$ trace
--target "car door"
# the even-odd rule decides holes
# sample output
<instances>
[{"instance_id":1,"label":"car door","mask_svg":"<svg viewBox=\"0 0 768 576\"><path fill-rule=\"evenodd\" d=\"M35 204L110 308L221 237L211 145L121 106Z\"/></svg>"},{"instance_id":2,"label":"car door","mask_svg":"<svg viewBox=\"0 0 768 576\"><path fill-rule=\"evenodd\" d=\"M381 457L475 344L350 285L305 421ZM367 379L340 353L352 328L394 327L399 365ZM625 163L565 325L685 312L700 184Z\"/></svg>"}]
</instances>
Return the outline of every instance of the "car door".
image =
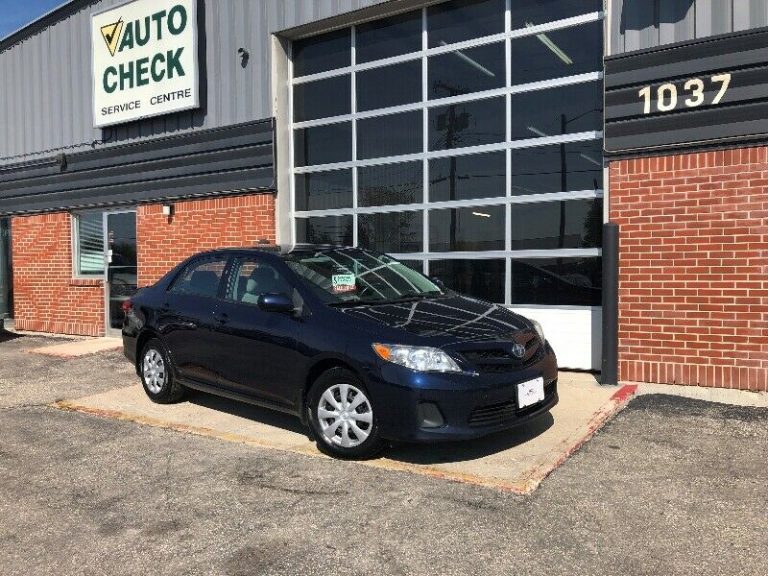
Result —
<instances>
[{"instance_id":1,"label":"car door","mask_svg":"<svg viewBox=\"0 0 768 576\"><path fill-rule=\"evenodd\" d=\"M227 257L208 257L193 261L182 271L167 291L159 313L159 323L164 341L181 378L216 386L218 380L218 367L220 363L213 348L214 342L214 319L220 291L227 263Z\"/></svg>"},{"instance_id":2,"label":"car door","mask_svg":"<svg viewBox=\"0 0 768 576\"><path fill-rule=\"evenodd\" d=\"M234 391L256 397L268 402L290 407L295 403L305 360L297 349L297 333L303 321L295 315L264 311L258 307L259 295L271 293L285 293L298 300L298 293L277 267L256 256L244 256L234 260L231 267L225 292L216 313L216 348L220 359L220 386Z\"/></svg>"}]
</instances>

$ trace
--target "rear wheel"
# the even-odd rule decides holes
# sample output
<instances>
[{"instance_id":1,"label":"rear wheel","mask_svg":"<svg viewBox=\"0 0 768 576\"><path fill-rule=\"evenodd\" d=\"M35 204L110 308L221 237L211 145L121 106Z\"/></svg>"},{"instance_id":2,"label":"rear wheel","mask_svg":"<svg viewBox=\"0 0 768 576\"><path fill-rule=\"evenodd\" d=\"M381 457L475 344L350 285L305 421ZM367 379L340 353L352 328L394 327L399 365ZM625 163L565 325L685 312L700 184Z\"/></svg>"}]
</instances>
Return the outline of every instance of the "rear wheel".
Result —
<instances>
[{"instance_id":1,"label":"rear wheel","mask_svg":"<svg viewBox=\"0 0 768 576\"><path fill-rule=\"evenodd\" d=\"M370 395L358 377L348 369L334 368L321 375L314 384L309 393L307 407L309 419L320 451L335 457L360 459L372 457L380 451L383 445L379 435L377 418Z\"/></svg>"},{"instance_id":2,"label":"rear wheel","mask_svg":"<svg viewBox=\"0 0 768 576\"><path fill-rule=\"evenodd\" d=\"M140 363L140 373L143 386L147 395L153 402L164 404L177 402L184 396L185 388L175 380L165 347L158 339L152 339L143 347Z\"/></svg>"}]
</instances>

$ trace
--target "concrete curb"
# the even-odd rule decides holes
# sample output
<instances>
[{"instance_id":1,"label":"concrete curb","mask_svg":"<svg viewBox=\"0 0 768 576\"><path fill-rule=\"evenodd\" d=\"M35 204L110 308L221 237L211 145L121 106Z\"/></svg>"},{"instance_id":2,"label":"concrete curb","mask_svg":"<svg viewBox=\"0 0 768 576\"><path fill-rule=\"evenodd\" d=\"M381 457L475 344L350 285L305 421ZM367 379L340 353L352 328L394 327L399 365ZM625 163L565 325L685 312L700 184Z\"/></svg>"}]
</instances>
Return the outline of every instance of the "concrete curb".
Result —
<instances>
[{"instance_id":1,"label":"concrete curb","mask_svg":"<svg viewBox=\"0 0 768 576\"><path fill-rule=\"evenodd\" d=\"M419 466L396 460L385 458L359 462L359 464L385 470L410 473L437 479L492 489L523 496L532 494L546 478L582 446L591 439L593 435L624 407L634 395L637 390L637 386L624 386L615 393L605 405L592 415L588 423L556 448L557 460L535 465L521 480L511 482L492 477L443 470L429 466ZM296 453L306 456L328 458L315 448L314 443L306 442L288 447L280 446L249 436L221 431L206 427L174 423L165 420L124 411L90 407L82 404L75 400L62 400L49 405L56 409L87 414L93 416L146 425L169 430L262 448Z\"/></svg>"}]
</instances>

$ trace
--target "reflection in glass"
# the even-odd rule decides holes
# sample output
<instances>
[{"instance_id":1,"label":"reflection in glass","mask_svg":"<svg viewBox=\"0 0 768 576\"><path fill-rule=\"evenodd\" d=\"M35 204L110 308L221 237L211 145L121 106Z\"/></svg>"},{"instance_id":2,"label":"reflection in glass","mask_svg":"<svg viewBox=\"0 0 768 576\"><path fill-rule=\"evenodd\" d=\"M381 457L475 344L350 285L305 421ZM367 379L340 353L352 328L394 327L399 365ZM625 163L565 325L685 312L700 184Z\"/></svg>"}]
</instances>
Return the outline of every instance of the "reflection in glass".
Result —
<instances>
[{"instance_id":1,"label":"reflection in glass","mask_svg":"<svg viewBox=\"0 0 768 576\"><path fill-rule=\"evenodd\" d=\"M419 260L398 260L403 264L409 268L418 272L424 275L424 262Z\"/></svg>"},{"instance_id":2,"label":"reflection in glass","mask_svg":"<svg viewBox=\"0 0 768 576\"><path fill-rule=\"evenodd\" d=\"M389 66L362 71L357 74L357 103L358 111L364 111L402 105L422 101L422 68L421 61L417 60Z\"/></svg>"},{"instance_id":3,"label":"reflection in glass","mask_svg":"<svg viewBox=\"0 0 768 576\"><path fill-rule=\"evenodd\" d=\"M522 93L512 95L512 139L526 139L576 133L586 131L599 131L602 127L602 114L603 104L602 81L585 83Z\"/></svg>"},{"instance_id":4,"label":"reflection in glass","mask_svg":"<svg viewBox=\"0 0 768 576\"><path fill-rule=\"evenodd\" d=\"M341 30L301 40L295 41L292 48L293 54L294 78L318 73L344 67L351 66L351 29L347 28Z\"/></svg>"},{"instance_id":5,"label":"reflection in glass","mask_svg":"<svg viewBox=\"0 0 768 576\"><path fill-rule=\"evenodd\" d=\"M504 43L494 44L460 50L430 57L428 63L428 82L430 99L437 99L505 87L506 69L504 49Z\"/></svg>"},{"instance_id":6,"label":"reflection in glass","mask_svg":"<svg viewBox=\"0 0 768 576\"><path fill-rule=\"evenodd\" d=\"M300 174L296 176L295 195L296 210L302 211L311 210L320 210L351 207L353 203L352 196L352 170L338 170L334 171Z\"/></svg>"},{"instance_id":7,"label":"reflection in glass","mask_svg":"<svg viewBox=\"0 0 768 576\"><path fill-rule=\"evenodd\" d=\"M420 10L366 23L360 24L356 27L356 56L358 64L401 55L421 50L422 36L422 14Z\"/></svg>"},{"instance_id":8,"label":"reflection in glass","mask_svg":"<svg viewBox=\"0 0 768 576\"><path fill-rule=\"evenodd\" d=\"M498 197L505 195L506 183L506 156L504 151L481 154L436 159L430 160L429 166L430 182L430 201L443 201Z\"/></svg>"},{"instance_id":9,"label":"reflection in glass","mask_svg":"<svg viewBox=\"0 0 768 576\"><path fill-rule=\"evenodd\" d=\"M403 212L401 213L369 214L361 214L358 218L358 241L360 247L366 248L383 252L396 253L421 252L423 247L423 219L422 212Z\"/></svg>"},{"instance_id":10,"label":"reflection in glass","mask_svg":"<svg viewBox=\"0 0 768 576\"><path fill-rule=\"evenodd\" d=\"M602 247L603 205L602 199L588 199L513 205L512 207L510 227L512 236L511 250L526 250L596 248Z\"/></svg>"},{"instance_id":11,"label":"reflection in glass","mask_svg":"<svg viewBox=\"0 0 768 576\"><path fill-rule=\"evenodd\" d=\"M589 24L513 39L511 44L512 58L512 81L513 85L557 78L584 73L601 71L603 67L602 58L603 33L601 21Z\"/></svg>"},{"instance_id":12,"label":"reflection in glass","mask_svg":"<svg viewBox=\"0 0 768 576\"><path fill-rule=\"evenodd\" d=\"M505 249L505 223L506 215L504 206L485 206L480 207L434 210L429 212L429 233L430 250L435 252L501 250Z\"/></svg>"},{"instance_id":13,"label":"reflection in glass","mask_svg":"<svg viewBox=\"0 0 768 576\"><path fill-rule=\"evenodd\" d=\"M294 85L294 121L299 122L347 114L351 113L351 80L349 74L337 77Z\"/></svg>"},{"instance_id":14,"label":"reflection in glass","mask_svg":"<svg viewBox=\"0 0 768 576\"><path fill-rule=\"evenodd\" d=\"M336 216L301 218L296 218L296 237L297 243L304 244L308 243L312 244L335 245L351 246L353 242L353 217L350 215Z\"/></svg>"},{"instance_id":15,"label":"reflection in glass","mask_svg":"<svg viewBox=\"0 0 768 576\"><path fill-rule=\"evenodd\" d=\"M358 122L358 159L365 159L421 152L423 147L422 111L414 111L405 113L365 119Z\"/></svg>"},{"instance_id":16,"label":"reflection in glass","mask_svg":"<svg viewBox=\"0 0 768 576\"><path fill-rule=\"evenodd\" d=\"M505 261L501 259L491 260L438 260L430 262L430 276L438 278L449 288L461 293L494 303L504 303L505 298L503 277L505 279Z\"/></svg>"},{"instance_id":17,"label":"reflection in glass","mask_svg":"<svg viewBox=\"0 0 768 576\"><path fill-rule=\"evenodd\" d=\"M504 97L493 98L432 108L429 111L429 124L430 150L445 150L487 144L504 142L505 136L505 101Z\"/></svg>"},{"instance_id":18,"label":"reflection in glass","mask_svg":"<svg viewBox=\"0 0 768 576\"><path fill-rule=\"evenodd\" d=\"M524 28L553 21L594 12L602 11L602 0L514 0L511 7L512 29Z\"/></svg>"},{"instance_id":19,"label":"reflection in glass","mask_svg":"<svg viewBox=\"0 0 768 576\"><path fill-rule=\"evenodd\" d=\"M521 195L562 192L567 191L603 190L603 158L602 143L599 139L591 141L512 150L512 195Z\"/></svg>"},{"instance_id":20,"label":"reflection in glass","mask_svg":"<svg viewBox=\"0 0 768 576\"><path fill-rule=\"evenodd\" d=\"M585 258L533 259L512 261L512 304L522 305L601 306L602 288L602 262L600 257Z\"/></svg>"},{"instance_id":21,"label":"reflection in glass","mask_svg":"<svg viewBox=\"0 0 768 576\"><path fill-rule=\"evenodd\" d=\"M502 33L504 29L505 0L456 0L428 7L427 23L429 36L429 47L432 48L467 40Z\"/></svg>"},{"instance_id":22,"label":"reflection in glass","mask_svg":"<svg viewBox=\"0 0 768 576\"><path fill-rule=\"evenodd\" d=\"M411 162L358 168L358 204L363 207L417 203L423 201L423 162Z\"/></svg>"},{"instance_id":23,"label":"reflection in glass","mask_svg":"<svg viewBox=\"0 0 768 576\"><path fill-rule=\"evenodd\" d=\"M294 152L296 166L302 166L317 165L348 161L352 161L352 128L350 122L341 123L295 130Z\"/></svg>"}]
</instances>

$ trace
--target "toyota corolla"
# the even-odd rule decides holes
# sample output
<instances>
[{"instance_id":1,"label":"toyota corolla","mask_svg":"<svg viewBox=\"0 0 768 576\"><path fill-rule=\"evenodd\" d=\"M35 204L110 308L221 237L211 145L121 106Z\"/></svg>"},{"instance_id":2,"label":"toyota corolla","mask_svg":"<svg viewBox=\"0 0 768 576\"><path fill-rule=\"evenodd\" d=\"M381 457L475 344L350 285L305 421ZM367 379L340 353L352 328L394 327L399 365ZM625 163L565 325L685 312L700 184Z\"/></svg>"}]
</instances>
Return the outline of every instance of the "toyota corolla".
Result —
<instances>
[{"instance_id":1,"label":"toyota corolla","mask_svg":"<svg viewBox=\"0 0 768 576\"><path fill-rule=\"evenodd\" d=\"M190 388L294 414L310 428L321 450L334 456L353 458L371 457L388 441L411 442L470 439L505 430L549 411L558 402L556 357L539 324L501 306L458 294L389 256L357 248L300 246L289 249L265 247L220 250L199 254L183 262L154 285L141 290L125 303L124 354L134 363L148 397L156 403L179 402Z\"/></svg>"}]
</instances>

